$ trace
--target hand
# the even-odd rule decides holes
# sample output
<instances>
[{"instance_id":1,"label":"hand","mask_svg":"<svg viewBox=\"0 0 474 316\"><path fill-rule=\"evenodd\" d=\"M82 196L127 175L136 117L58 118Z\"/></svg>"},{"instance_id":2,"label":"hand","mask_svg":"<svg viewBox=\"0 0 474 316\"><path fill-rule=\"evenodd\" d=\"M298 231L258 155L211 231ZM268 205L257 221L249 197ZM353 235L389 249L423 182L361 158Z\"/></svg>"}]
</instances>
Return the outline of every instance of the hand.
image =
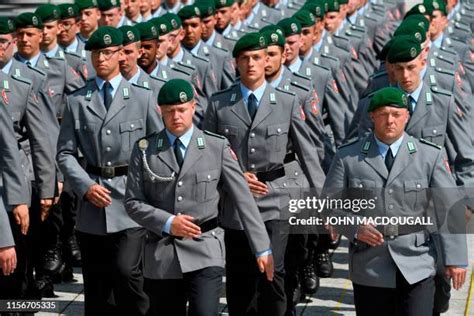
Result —
<instances>
[{"instance_id":1,"label":"hand","mask_svg":"<svg viewBox=\"0 0 474 316\"><path fill-rule=\"evenodd\" d=\"M465 282L466 276L466 270L467 269L454 266L446 266L444 270L444 274L448 279L452 279L452 285L454 289L458 290L462 287Z\"/></svg>"},{"instance_id":2,"label":"hand","mask_svg":"<svg viewBox=\"0 0 474 316\"><path fill-rule=\"evenodd\" d=\"M112 201L111 196L110 198L111 191L110 191L104 187L98 184L95 184L90 187L89 188L85 195L88 201L89 201L97 207L99 208L103 208L107 206L111 205Z\"/></svg>"},{"instance_id":3,"label":"hand","mask_svg":"<svg viewBox=\"0 0 474 316\"><path fill-rule=\"evenodd\" d=\"M201 232L200 227L193 223L194 218L192 216L179 214L180 215L176 215L172 222L170 231L173 236L188 238L196 238L200 236Z\"/></svg>"},{"instance_id":4,"label":"hand","mask_svg":"<svg viewBox=\"0 0 474 316\"><path fill-rule=\"evenodd\" d=\"M40 202L41 210L40 216L42 223L49 215L49 211L52 206L53 206L54 200L53 198L49 198L45 199L41 199Z\"/></svg>"},{"instance_id":5,"label":"hand","mask_svg":"<svg viewBox=\"0 0 474 316\"><path fill-rule=\"evenodd\" d=\"M2 269L3 275L7 276L14 272L15 268L16 270L17 261L15 249L12 245L11 247L8 247L0 248L0 265Z\"/></svg>"},{"instance_id":6,"label":"hand","mask_svg":"<svg viewBox=\"0 0 474 316\"><path fill-rule=\"evenodd\" d=\"M58 197L57 195L54 199L54 204L57 204L59 201L61 194L62 194L64 185L63 182L57 182L58 192Z\"/></svg>"},{"instance_id":7,"label":"hand","mask_svg":"<svg viewBox=\"0 0 474 316\"><path fill-rule=\"evenodd\" d=\"M339 235L336 230L332 225L325 225L326 230L327 228L328 234L329 234L332 241L336 241L339 237Z\"/></svg>"},{"instance_id":8,"label":"hand","mask_svg":"<svg viewBox=\"0 0 474 316\"><path fill-rule=\"evenodd\" d=\"M21 233L24 235L26 235L28 231L29 225L29 212L28 208L26 204L20 204L22 205L18 205L13 209L13 213L16 223L21 226L20 227Z\"/></svg>"},{"instance_id":9,"label":"hand","mask_svg":"<svg viewBox=\"0 0 474 316\"><path fill-rule=\"evenodd\" d=\"M250 190L254 196L258 197L260 195L266 195L268 192L268 188L266 184L262 182L259 181L255 174L254 174L250 172L244 172L244 176L249 186Z\"/></svg>"},{"instance_id":10,"label":"hand","mask_svg":"<svg viewBox=\"0 0 474 316\"><path fill-rule=\"evenodd\" d=\"M379 246L383 244L384 242L383 235L373 226L369 224L370 225L360 225L357 230L357 240L361 241L371 246Z\"/></svg>"},{"instance_id":11,"label":"hand","mask_svg":"<svg viewBox=\"0 0 474 316\"><path fill-rule=\"evenodd\" d=\"M261 273L265 273L268 281L273 281L274 268L273 263L273 258L271 254L267 255L263 256L257 257L257 264L259 269Z\"/></svg>"}]
</instances>

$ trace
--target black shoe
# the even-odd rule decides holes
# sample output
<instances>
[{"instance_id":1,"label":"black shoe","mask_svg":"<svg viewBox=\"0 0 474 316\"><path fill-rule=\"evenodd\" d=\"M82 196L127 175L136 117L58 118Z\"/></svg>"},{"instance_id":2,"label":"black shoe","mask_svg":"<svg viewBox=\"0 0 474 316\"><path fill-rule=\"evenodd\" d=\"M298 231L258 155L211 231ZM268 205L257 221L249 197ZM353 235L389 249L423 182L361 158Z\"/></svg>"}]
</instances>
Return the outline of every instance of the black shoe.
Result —
<instances>
[{"instance_id":1,"label":"black shoe","mask_svg":"<svg viewBox=\"0 0 474 316\"><path fill-rule=\"evenodd\" d=\"M74 234L73 236L69 238L65 243L64 241L63 252L65 261L72 265L72 267L81 267L81 261L82 261L80 249L76 238Z\"/></svg>"},{"instance_id":2,"label":"black shoe","mask_svg":"<svg viewBox=\"0 0 474 316\"><path fill-rule=\"evenodd\" d=\"M331 276L333 272L333 264L330 256L328 252L324 252L324 253L315 254L315 261L316 273L319 277L324 278L332 277Z\"/></svg>"},{"instance_id":3,"label":"black shoe","mask_svg":"<svg viewBox=\"0 0 474 316\"><path fill-rule=\"evenodd\" d=\"M60 270L63 264L62 254L61 249L59 246L60 245L56 245L51 248L47 250L44 256L42 267L46 273L50 275L54 275L60 272Z\"/></svg>"},{"instance_id":4,"label":"black shoe","mask_svg":"<svg viewBox=\"0 0 474 316\"><path fill-rule=\"evenodd\" d=\"M53 298L55 297L53 284L50 278L46 276L40 276L35 281L32 287L32 288L29 289L28 298L39 300L45 297L46 298Z\"/></svg>"},{"instance_id":5,"label":"black shoe","mask_svg":"<svg viewBox=\"0 0 474 316\"><path fill-rule=\"evenodd\" d=\"M341 239L341 235L339 233L338 236L336 240L331 240L330 245L329 243L329 248L333 250L337 249L340 243Z\"/></svg>"},{"instance_id":6,"label":"black shoe","mask_svg":"<svg viewBox=\"0 0 474 316\"><path fill-rule=\"evenodd\" d=\"M303 267L301 275L301 291L305 294L309 294L311 295L316 293L319 287L320 282L319 281L319 277L316 275L313 263L309 262Z\"/></svg>"}]
</instances>

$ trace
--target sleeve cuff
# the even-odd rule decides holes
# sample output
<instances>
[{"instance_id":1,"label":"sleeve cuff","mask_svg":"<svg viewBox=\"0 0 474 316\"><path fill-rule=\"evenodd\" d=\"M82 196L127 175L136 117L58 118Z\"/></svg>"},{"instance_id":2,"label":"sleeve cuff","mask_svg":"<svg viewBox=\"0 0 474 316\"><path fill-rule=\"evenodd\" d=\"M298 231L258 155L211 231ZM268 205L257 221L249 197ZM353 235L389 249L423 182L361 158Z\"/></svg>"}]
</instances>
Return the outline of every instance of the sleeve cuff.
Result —
<instances>
[{"instance_id":1,"label":"sleeve cuff","mask_svg":"<svg viewBox=\"0 0 474 316\"><path fill-rule=\"evenodd\" d=\"M163 227L162 232L169 235L171 234L170 231L172 222L176 216L174 215L173 215L169 217L166 222L164 226Z\"/></svg>"},{"instance_id":2,"label":"sleeve cuff","mask_svg":"<svg viewBox=\"0 0 474 316\"><path fill-rule=\"evenodd\" d=\"M271 249L267 249L267 250L259 252L258 251L255 255L257 258L260 257L272 254L272 250Z\"/></svg>"}]
</instances>

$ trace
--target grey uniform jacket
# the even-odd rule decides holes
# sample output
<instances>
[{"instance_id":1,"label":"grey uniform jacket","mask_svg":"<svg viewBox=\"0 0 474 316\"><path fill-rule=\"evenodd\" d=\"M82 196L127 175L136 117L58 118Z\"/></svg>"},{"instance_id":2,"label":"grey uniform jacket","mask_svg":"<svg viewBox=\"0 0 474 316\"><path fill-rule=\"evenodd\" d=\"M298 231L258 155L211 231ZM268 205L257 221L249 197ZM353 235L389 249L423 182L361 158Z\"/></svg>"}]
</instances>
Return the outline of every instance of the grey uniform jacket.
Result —
<instances>
[{"instance_id":1,"label":"grey uniform jacket","mask_svg":"<svg viewBox=\"0 0 474 316\"><path fill-rule=\"evenodd\" d=\"M297 155L311 187L319 189L324 181L324 174L317 155L317 151L313 143L305 121L305 114L296 96L292 93L267 85L254 119L252 123L238 83L228 89L213 95L210 100L204 123L204 129L215 132L228 138L232 148L236 152L241 168L245 171L254 172L269 171L284 167L284 160L290 146ZM289 197L288 188L295 185L288 177L284 176L267 183L269 190L268 194L255 200L265 221L278 219L286 214L280 212L286 206L285 201ZM242 225L235 212L227 212L221 222L225 228L242 229ZM224 209L232 210L233 206L230 201L224 201Z\"/></svg>"},{"instance_id":2,"label":"grey uniform jacket","mask_svg":"<svg viewBox=\"0 0 474 316\"><path fill-rule=\"evenodd\" d=\"M156 108L156 100L152 100L152 93L146 89L133 85L122 79L109 110L106 111L95 80L88 81L86 85L69 96L59 137L57 159L60 168L64 175L79 198L80 202L78 209L77 230L88 233L102 235L138 226L126 213L123 203L125 188L126 176L119 176L108 179L86 172L76 158L79 150L84 155L84 159L87 164L98 167L112 167L128 165L133 145L137 139L162 129L162 123ZM83 197L90 186L97 183L111 190L112 204L104 209L99 209Z\"/></svg>"},{"instance_id":3,"label":"grey uniform jacket","mask_svg":"<svg viewBox=\"0 0 474 316\"><path fill-rule=\"evenodd\" d=\"M208 59L211 64L216 71L212 71L216 77L217 91L225 89L231 86L235 79L235 68L230 53L226 50L213 47L201 42L200 46L198 50L198 55Z\"/></svg>"},{"instance_id":4,"label":"grey uniform jacket","mask_svg":"<svg viewBox=\"0 0 474 316\"><path fill-rule=\"evenodd\" d=\"M165 131L147 137L148 145L145 151L146 161L142 152L137 145L133 150L127 183L127 191L125 201L127 211L134 220L148 230L148 236L145 247L144 272L145 277L155 279L173 279L180 278L181 274L212 266L224 267L225 259L224 232L222 228L215 228L194 239L178 239L163 233L163 227L170 216L180 213L193 216L197 225L218 217L220 192L233 201L237 213L245 227L253 252L260 252L270 248L270 242L262 220L236 159L224 137L210 134L194 127L193 134L185 155L181 171L176 161L172 145L169 144ZM174 173L173 178L163 179L158 177L169 177Z\"/></svg>"},{"instance_id":5,"label":"grey uniform jacket","mask_svg":"<svg viewBox=\"0 0 474 316\"><path fill-rule=\"evenodd\" d=\"M371 196L377 196L374 210L378 214L370 216L426 216L431 200L428 188L436 189L437 194L433 194L434 206L443 204L448 207L454 204L458 195L453 193L456 185L445 163L445 152L435 145L419 141L405 133L404 138L396 156L390 174L387 170L373 135L342 147L337 152L324 186L324 192L335 192L342 189L342 198L348 194L355 195L357 190L363 190ZM409 284L413 284L435 274L435 248L430 234L427 230L410 233L393 238L385 237L382 246L372 247L354 239L357 225L346 225L337 227L351 242L349 251L350 277L354 283L368 286L396 288L396 272L398 268ZM446 265L467 266L467 245L465 235L439 232L443 252L437 255L442 257ZM445 219L446 211L435 206L436 215L439 219L440 227ZM325 213L329 216L336 214L342 215L344 211L335 209ZM361 213L355 213L350 210L344 216L360 216Z\"/></svg>"}]
</instances>

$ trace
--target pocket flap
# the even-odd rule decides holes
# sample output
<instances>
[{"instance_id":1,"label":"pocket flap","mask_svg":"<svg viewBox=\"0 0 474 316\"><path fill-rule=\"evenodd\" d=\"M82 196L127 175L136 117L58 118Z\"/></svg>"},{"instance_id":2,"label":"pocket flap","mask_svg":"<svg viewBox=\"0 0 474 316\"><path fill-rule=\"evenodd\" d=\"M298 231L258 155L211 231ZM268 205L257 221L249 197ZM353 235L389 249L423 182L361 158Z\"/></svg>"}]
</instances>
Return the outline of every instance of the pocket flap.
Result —
<instances>
[{"instance_id":1,"label":"pocket flap","mask_svg":"<svg viewBox=\"0 0 474 316\"><path fill-rule=\"evenodd\" d=\"M218 179L219 175L219 169L212 169L214 170L203 171L205 172L200 172L196 174L196 182L208 182L213 181Z\"/></svg>"},{"instance_id":2,"label":"pocket flap","mask_svg":"<svg viewBox=\"0 0 474 316\"><path fill-rule=\"evenodd\" d=\"M413 191L421 191L427 188L428 187L428 183L426 179L420 179L418 180L410 180L404 181L404 188L406 192Z\"/></svg>"},{"instance_id":3,"label":"pocket flap","mask_svg":"<svg viewBox=\"0 0 474 316\"><path fill-rule=\"evenodd\" d=\"M137 120L125 122L120 123L120 131L121 133L126 132L131 132L138 129L142 129L143 127L143 119L139 119Z\"/></svg>"},{"instance_id":4,"label":"pocket flap","mask_svg":"<svg viewBox=\"0 0 474 316\"><path fill-rule=\"evenodd\" d=\"M287 134L288 132L288 124L276 124L267 127L267 134L268 136L275 135Z\"/></svg>"}]
</instances>

